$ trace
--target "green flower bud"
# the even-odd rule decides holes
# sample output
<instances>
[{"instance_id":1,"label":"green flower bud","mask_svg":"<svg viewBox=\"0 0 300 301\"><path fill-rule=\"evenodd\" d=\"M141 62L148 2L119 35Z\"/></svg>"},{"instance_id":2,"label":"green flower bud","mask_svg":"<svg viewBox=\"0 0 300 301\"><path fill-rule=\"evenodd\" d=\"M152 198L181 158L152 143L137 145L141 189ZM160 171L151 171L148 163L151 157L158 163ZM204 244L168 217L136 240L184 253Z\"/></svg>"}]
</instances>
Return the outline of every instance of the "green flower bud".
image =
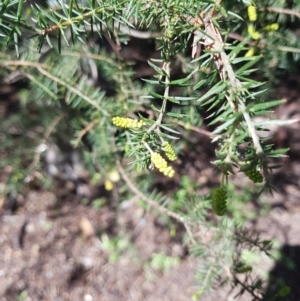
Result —
<instances>
[{"instance_id":1,"label":"green flower bud","mask_svg":"<svg viewBox=\"0 0 300 301\"><path fill-rule=\"evenodd\" d=\"M262 183L263 181L263 177L261 173L255 168L257 167L254 167L247 169L247 166L244 171L244 174L251 180L255 183Z\"/></svg>"},{"instance_id":2,"label":"green flower bud","mask_svg":"<svg viewBox=\"0 0 300 301\"><path fill-rule=\"evenodd\" d=\"M178 158L177 157L173 148L170 144L171 143L165 142L164 142L162 146L163 146L163 150L164 150L167 157L170 161L174 161Z\"/></svg>"},{"instance_id":3,"label":"green flower bud","mask_svg":"<svg viewBox=\"0 0 300 301\"><path fill-rule=\"evenodd\" d=\"M224 187L220 187L220 188L215 189L212 194L212 207L214 211L217 215L222 216L224 215L227 207L226 205L227 193L226 189Z\"/></svg>"}]
</instances>

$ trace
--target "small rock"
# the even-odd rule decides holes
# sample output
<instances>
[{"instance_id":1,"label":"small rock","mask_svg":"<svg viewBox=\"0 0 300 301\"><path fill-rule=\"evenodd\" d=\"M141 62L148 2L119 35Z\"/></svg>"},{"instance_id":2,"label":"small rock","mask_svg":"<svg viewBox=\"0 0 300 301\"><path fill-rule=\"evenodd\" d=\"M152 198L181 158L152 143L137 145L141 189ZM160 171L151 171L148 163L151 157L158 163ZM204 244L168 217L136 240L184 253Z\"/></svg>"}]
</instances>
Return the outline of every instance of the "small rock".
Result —
<instances>
[{"instance_id":1,"label":"small rock","mask_svg":"<svg viewBox=\"0 0 300 301\"><path fill-rule=\"evenodd\" d=\"M94 236L95 234L94 228L93 227L91 223L86 217L82 217L80 220L79 224L79 228L81 232L84 239L87 239Z\"/></svg>"}]
</instances>

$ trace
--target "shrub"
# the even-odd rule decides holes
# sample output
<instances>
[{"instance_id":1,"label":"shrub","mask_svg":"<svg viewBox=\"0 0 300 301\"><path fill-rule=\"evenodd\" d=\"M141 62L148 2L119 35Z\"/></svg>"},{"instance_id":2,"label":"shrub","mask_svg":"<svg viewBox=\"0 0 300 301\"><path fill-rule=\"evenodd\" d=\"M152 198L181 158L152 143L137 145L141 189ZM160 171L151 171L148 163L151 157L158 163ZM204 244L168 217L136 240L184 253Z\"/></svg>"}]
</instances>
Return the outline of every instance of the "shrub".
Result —
<instances>
[{"instance_id":1,"label":"shrub","mask_svg":"<svg viewBox=\"0 0 300 301\"><path fill-rule=\"evenodd\" d=\"M237 239L234 218L226 216L227 186L232 174L242 172L255 183L262 183L260 188L272 190L271 176L273 158L284 156L286 149L274 150L270 141L269 126L286 124L272 118L272 109L284 100L269 100L266 88L271 88L279 75L289 72L299 60L299 42L296 32L299 22L299 15L296 11L298 4L285 1L220 1L138 0L116 1L89 0L49 1L46 6L35 2L30 5L25 1L4 1L0 2L0 33L2 49L1 76L9 80L11 74L28 80L31 89L24 89L20 94L22 113L17 126L31 127L38 124L46 130L46 136L39 133L37 141L32 141L31 145L46 143L50 135L55 131L59 132L62 139L69 141L76 148L80 147L92 178L100 174L112 190L117 181L110 178L113 173L121 176L126 185L126 193L132 193L185 226L194 254L205 254L206 245L197 241L193 234L197 227L207 227L207 220L212 208L217 215L223 215L218 226L211 226L210 231L214 231L214 245L217 249L205 268L206 280L199 291L210 287L219 276L223 275L225 259L237 284L235 273L243 271L250 274L253 270L238 258L236 243L245 242L241 238ZM215 146L215 165L221 173L219 187L212 191L211 197L202 198L193 191L193 195L184 194L181 210L173 211L162 205L169 197L158 191L150 192L153 175L158 173L176 182L182 175L176 160L186 151L187 137L192 131L198 131L210 137ZM148 64L153 70L153 76L141 79L136 76L136 67L122 57L120 49L133 39L152 39L155 46ZM17 167L11 175L11 185L7 185L7 190L13 189L17 182L31 181L38 163L38 159L31 164ZM248 238L246 248L257 247L267 253L265 243ZM6 131L5 136L7 143L4 147L7 153L11 150L11 131ZM4 129L9 129L14 121L12 117L1 122ZM33 108L39 115L38 120L32 120L29 113ZM261 285L245 284L249 288L261 289ZM203 124L207 124L207 120L210 133L200 128ZM108 43L112 48L105 52ZM67 127L62 120L68 120Z\"/></svg>"}]
</instances>

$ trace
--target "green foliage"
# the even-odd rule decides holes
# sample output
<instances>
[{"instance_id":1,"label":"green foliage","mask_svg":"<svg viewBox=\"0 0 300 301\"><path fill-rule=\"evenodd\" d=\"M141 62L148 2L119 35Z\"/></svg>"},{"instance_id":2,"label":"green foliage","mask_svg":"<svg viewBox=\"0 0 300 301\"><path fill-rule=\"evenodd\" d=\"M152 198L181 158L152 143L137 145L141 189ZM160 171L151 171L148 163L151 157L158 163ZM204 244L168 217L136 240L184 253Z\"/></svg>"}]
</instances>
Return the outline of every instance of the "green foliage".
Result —
<instances>
[{"instance_id":1,"label":"green foliage","mask_svg":"<svg viewBox=\"0 0 300 301\"><path fill-rule=\"evenodd\" d=\"M289 295L291 291L291 288L288 286L283 286L278 292L276 296L277 297L285 297Z\"/></svg>"},{"instance_id":2,"label":"green foliage","mask_svg":"<svg viewBox=\"0 0 300 301\"><path fill-rule=\"evenodd\" d=\"M129 237L120 237L110 238L105 234L104 233L101 237L101 241L103 249L108 252L109 257L108 261L113 263L119 261L123 253L131 249L131 244L128 238Z\"/></svg>"},{"instance_id":3,"label":"green foliage","mask_svg":"<svg viewBox=\"0 0 300 301\"><path fill-rule=\"evenodd\" d=\"M173 257L167 256L163 254L157 253L153 253L152 256L149 266L150 267L155 270L161 271L162 273L166 273L170 271L171 268L179 264L180 260L178 257Z\"/></svg>"},{"instance_id":4,"label":"green foliage","mask_svg":"<svg viewBox=\"0 0 300 301\"><path fill-rule=\"evenodd\" d=\"M268 100L266 89L275 81L278 74L288 73L300 58L300 41L297 37L299 22L299 4L294 1L233 1L125 0L51 1L45 7L36 3L29 5L25 0L17 1L0 0L0 41L2 49L6 48L0 60L1 76L6 77L16 71L30 86L21 97L21 114L16 129L41 127L34 137L19 137L20 144L27 145L28 149L20 154L15 150L8 189L31 179L26 176L39 167L35 164L29 164L34 148L56 131L61 139L82 150L85 163L94 183L104 179L107 190L114 189L116 181L109 175L117 169L126 184L118 184L119 194L125 198L131 193L184 225L187 233L186 241L191 247L191 254L207 259L199 269L202 284L198 295L210 288L223 276L225 268L231 271L236 285L235 273L252 273L252 268L241 256L240 245L245 244L243 248L265 250L262 242L247 235L237 236L236 220L229 218L226 212L238 216L230 209L231 197L228 188L231 184L231 175L241 171L255 183L261 184L260 189L272 189L270 163L285 155L286 150L274 150L270 140L269 127L293 122L273 119L271 109L281 104L283 100ZM179 169L177 160L189 155L185 148L185 133L199 128L205 121L212 132L208 134L216 146L214 163L221 175L220 187L211 192L211 197L199 197L199 190ZM131 36L155 38L156 55L147 61L154 73L153 78L140 79L135 76L135 67L120 56L119 47L131 40ZM13 134L9 130L18 116L14 115L1 122L3 144L6 157L16 145L12 145ZM180 187L171 202L168 194L155 188L155 176L167 177L164 181L180 181ZM125 241L105 239L103 243L118 259L124 249ZM204 243L195 235L200 227L210 228L213 239ZM253 285L246 277L243 285L255 291L263 288L260 278ZM152 259L165 270L170 267L158 255ZM105 40L114 46L114 51L104 51ZM39 120L32 120L31 108L38 112ZM212 210L221 217L210 223ZM102 201L94 200L93 207L102 207ZM181 73L174 75L175 66L180 67ZM121 156L130 165L121 164ZM15 48L15 54L11 54L11 48ZM106 80L106 85L98 85Z\"/></svg>"},{"instance_id":5,"label":"green foliage","mask_svg":"<svg viewBox=\"0 0 300 301\"><path fill-rule=\"evenodd\" d=\"M18 299L19 300L26 300L27 296L28 296L28 292L25 290L24 290L19 294Z\"/></svg>"},{"instance_id":6,"label":"green foliage","mask_svg":"<svg viewBox=\"0 0 300 301\"><path fill-rule=\"evenodd\" d=\"M98 209L99 209L103 206L104 200L100 198L96 199L92 202L92 204L93 208Z\"/></svg>"}]
</instances>

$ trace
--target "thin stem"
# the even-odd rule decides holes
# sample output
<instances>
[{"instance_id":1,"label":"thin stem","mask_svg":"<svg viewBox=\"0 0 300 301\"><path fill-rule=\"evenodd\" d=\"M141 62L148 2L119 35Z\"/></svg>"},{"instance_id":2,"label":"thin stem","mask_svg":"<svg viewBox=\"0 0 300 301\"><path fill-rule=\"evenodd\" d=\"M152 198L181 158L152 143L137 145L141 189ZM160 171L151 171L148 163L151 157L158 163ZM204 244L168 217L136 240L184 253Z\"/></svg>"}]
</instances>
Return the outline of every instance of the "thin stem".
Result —
<instances>
[{"instance_id":1,"label":"thin stem","mask_svg":"<svg viewBox=\"0 0 300 301\"><path fill-rule=\"evenodd\" d=\"M298 48L291 47L285 46L280 46L276 48L281 51L288 52L300 53L300 49Z\"/></svg>"},{"instance_id":2,"label":"thin stem","mask_svg":"<svg viewBox=\"0 0 300 301\"><path fill-rule=\"evenodd\" d=\"M142 200L157 209L161 212L164 213L173 218L181 223L183 223L185 227L189 227L188 223L187 222L183 217L176 213L171 211L166 208L159 205L156 201L149 198L139 191L135 184L131 181L125 172L119 160L117 158L116 161L116 165L119 172L122 178L125 182L130 190L137 196Z\"/></svg>"},{"instance_id":3,"label":"thin stem","mask_svg":"<svg viewBox=\"0 0 300 301\"><path fill-rule=\"evenodd\" d=\"M245 284L245 281L240 281L237 276L233 275L233 280L237 283L253 297L255 298L252 300L263 300L263 299L255 294L253 288L248 285Z\"/></svg>"},{"instance_id":4,"label":"thin stem","mask_svg":"<svg viewBox=\"0 0 300 301\"><path fill-rule=\"evenodd\" d=\"M186 123L182 121L178 120L174 118L170 118L171 122L179 125L183 127L184 127L185 130L191 130L206 136L209 137L213 134L212 133L206 130L199 128L188 123Z\"/></svg>"},{"instance_id":5,"label":"thin stem","mask_svg":"<svg viewBox=\"0 0 300 301\"><path fill-rule=\"evenodd\" d=\"M153 152L153 150L152 150L147 142L143 142L143 143L145 147L149 152L151 155Z\"/></svg>"},{"instance_id":6,"label":"thin stem","mask_svg":"<svg viewBox=\"0 0 300 301\"><path fill-rule=\"evenodd\" d=\"M274 12L286 14L295 16L299 18L300 18L300 12L296 11L297 10L286 9L277 7L273 7L272 6L264 8L265 10Z\"/></svg>"},{"instance_id":7,"label":"thin stem","mask_svg":"<svg viewBox=\"0 0 300 301\"><path fill-rule=\"evenodd\" d=\"M39 81L32 75L26 72L21 72L21 74L22 74L38 86L46 92L49 96L55 100L59 99L58 98L58 96L54 93L47 87L42 83Z\"/></svg>"},{"instance_id":8,"label":"thin stem","mask_svg":"<svg viewBox=\"0 0 300 301\"><path fill-rule=\"evenodd\" d=\"M236 76L231 64L228 56L223 47L224 43L218 29L214 25L211 20L211 16L209 13L204 20L205 31L207 35L202 34L205 48L214 53L213 58L221 79L221 80L226 81L228 78L231 88L229 91L230 95L227 96L227 99L231 107L235 112L238 111L242 113L245 120L247 124L256 152L259 156L263 155L263 150L254 126L243 102L240 98L241 97L242 85L238 78ZM230 96L234 95L237 100L234 103Z\"/></svg>"},{"instance_id":9,"label":"thin stem","mask_svg":"<svg viewBox=\"0 0 300 301\"><path fill-rule=\"evenodd\" d=\"M76 17L70 18L70 19L59 24L56 24L49 27L41 30L40 33L43 36L45 36L54 31L57 31L63 28L69 27L70 26L75 23L79 23L90 17L103 13L105 11L109 12L113 12L114 10L114 8L113 7L109 7L101 8L98 7L86 13L84 13Z\"/></svg>"},{"instance_id":10,"label":"thin stem","mask_svg":"<svg viewBox=\"0 0 300 301\"><path fill-rule=\"evenodd\" d=\"M101 108L94 100L77 89L70 84L53 75L44 69L42 64L32 62L20 61L3 61L5 62L0 62L0 65L5 66L24 66L33 67L37 69L40 73L52 80L60 85L65 87L69 90L83 99L93 106L98 110L102 112L104 116L109 116L109 113Z\"/></svg>"},{"instance_id":11,"label":"thin stem","mask_svg":"<svg viewBox=\"0 0 300 301\"><path fill-rule=\"evenodd\" d=\"M165 89L164 94L163 101L158 118L157 119L153 125L148 129L147 133L149 133L153 131L158 128L161 123L165 112L168 99L169 95L170 81L170 62L165 62L163 66L163 70L165 71Z\"/></svg>"},{"instance_id":12,"label":"thin stem","mask_svg":"<svg viewBox=\"0 0 300 301\"><path fill-rule=\"evenodd\" d=\"M66 56L78 57L80 58L85 57L101 61L104 61L114 66L118 66L118 64L113 60L106 56L92 53L88 52L77 52L67 51L63 51L62 50L61 55Z\"/></svg>"},{"instance_id":13,"label":"thin stem","mask_svg":"<svg viewBox=\"0 0 300 301\"><path fill-rule=\"evenodd\" d=\"M65 116L65 115L66 114L62 113L54 119L49 126L45 133L43 138L40 142L39 145L43 145L47 143L47 141L51 134L54 130L57 125ZM26 181L29 182L33 179L33 171L36 167L40 160L41 154L41 152L36 152L34 156L31 165L30 163L28 175L26 178Z\"/></svg>"},{"instance_id":14,"label":"thin stem","mask_svg":"<svg viewBox=\"0 0 300 301\"><path fill-rule=\"evenodd\" d=\"M246 112L246 108L244 104L242 103L240 103L241 110L243 113L244 118L247 124L248 129L250 133L251 137L253 141L254 146L256 150L257 155L262 156L264 153L257 134L253 123L248 112Z\"/></svg>"},{"instance_id":15,"label":"thin stem","mask_svg":"<svg viewBox=\"0 0 300 301\"><path fill-rule=\"evenodd\" d=\"M87 134L97 123L99 123L100 120L98 119L94 119L94 120L85 126L85 128L84 128L80 131L76 140L74 144L77 147L83 136Z\"/></svg>"}]
</instances>

